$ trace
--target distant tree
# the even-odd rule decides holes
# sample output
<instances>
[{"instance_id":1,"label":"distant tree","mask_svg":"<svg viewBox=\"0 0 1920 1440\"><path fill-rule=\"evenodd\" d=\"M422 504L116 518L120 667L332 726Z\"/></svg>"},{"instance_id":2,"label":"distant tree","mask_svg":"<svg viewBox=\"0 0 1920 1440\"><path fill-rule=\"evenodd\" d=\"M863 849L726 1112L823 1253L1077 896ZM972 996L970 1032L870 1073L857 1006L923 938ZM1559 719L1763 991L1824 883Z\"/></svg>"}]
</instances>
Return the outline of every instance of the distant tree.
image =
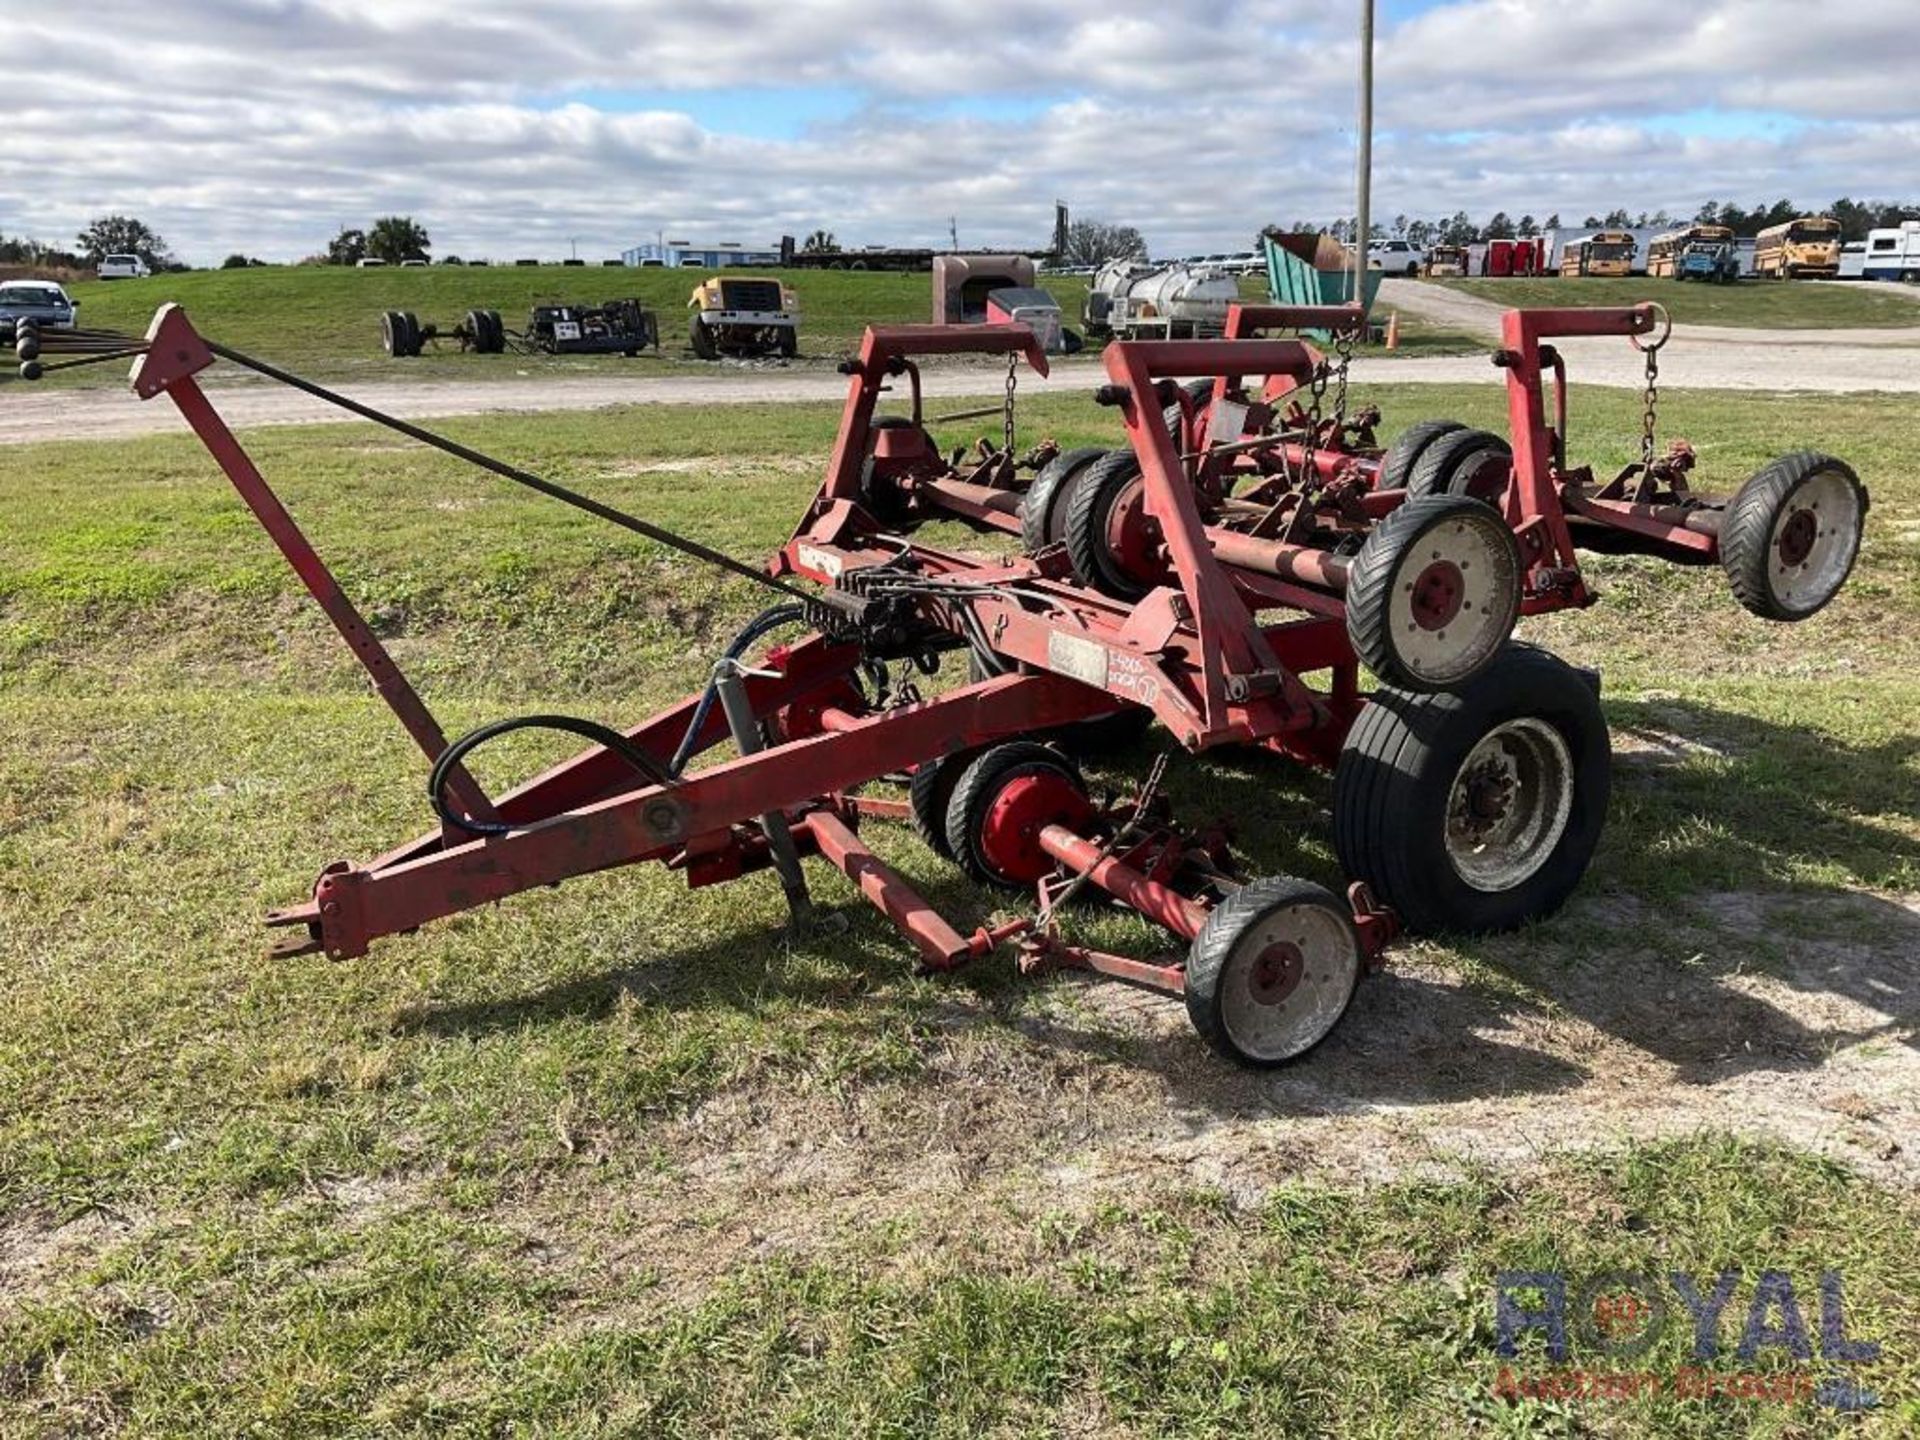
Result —
<instances>
[{"instance_id":1,"label":"distant tree","mask_svg":"<svg viewBox=\"0 0 1920 1440\"><path fill-rule=\"evenodd\" d=\"M407 216L386 216L376 220L366 236L367 255L396 265L408 259L424 258L431 242L424 226Z\"/></svg>"},{"instance_id":2,"label":"distant tree","mask_svg":"<svg viewBox=\"0 0 1920 1440\"><path fill-rule=\"evenodd\" d=\"M1096 266L1118 259L1146 259L1149 249L1139 231L1133 227L1088 219L1079 219L1072 222L1067 233L1067 250L1063 260L1069 265Z\"/></svg>"},{"instance_id":3,"label":"distant tree","mask_svg":"<svg viewBox=\"0 0 1920 1440\"><path fill-rule=\"evenodd\" d=\"M326 254L326 264L353 266L368 255L368 242L366 233L360 229L348 227L341 230L328 244Z\"/></svg>"},{"instance_id":4,"label":"distant tree","mask_svg":"<svg viewBox=\"0 0 1920 1440\"><path fill-rule=\"evenodd\" d=\"M1435 231L1433 224L1426 219L1413 220L1408 226L1406 234L1409 241L1418 248L1427 248L1432 242Z\"/></svg>"},{"instance_id":5,"label":"distant tree","mask_svg":"<svg viewBox=\"0 0 1920 1440\"><path fill-rule=\"evenodd\" d=\"M802 245L802 253L811 254L829 253L840 249L834 233L820 227L809 234Z\"/></svg>"},{"instance_id":6,"label":"distant tree","mask_svg":"<svg viewBox=\"0 0 1920 1440\"><path fill-rule=\"evenodd\" d=\"M1530 238L1537 235L1540 227L1532 214L1523 214L1517 225L1518 236L1525 238Z\"/></svg>"},{"instance_id":7,"label":"distant tree","mask_svg":"<svg viewBox=\"0 0 1920 1440\"><path fill-rule=\"evenodd\" d=\"M236 252L227 256L221 264L220 269L227 270L260 267L266 265L265 261Z\"/></svg>"},{"instance_id":8,"label":"distant tree","mask_svg":"<svg viewBox=\"0 0 1920 1440\"><path fill-rule=\"evenodd\" d=\"M1720 209L1716 202L1708 200L1695 212L1694 223L1701 225L1714 225L1720 223Z\"/></svg>"},{"instance_id":9,"label":"distant tree","mask_svg":"<svg viewBox=\"0 0 1920 1440\"><path fill-rule=\"evenodd\" d=\"M1404 214L1397 214L1392 221L1392 236L1403 238L1408 236L1410 227L1409 217Z\"/></svg>"},{"instance_id":10,"label":"distant tree","mask_svg":"<svg viewBox=\"0 0 1920 1440\"><path fill-rule=\"evenodd\" d=\"M1600 228L1603 222L1599 217L1589 214L1582 223L1582 228L1593 229Z\"/></svg>"},{"instance_id":11,"label":"distant tree","mask_svg":"<svg viewBox=\"0 0 1920 1440\"><path fill-rule=\"evenodd\" d=\"M1438 237L1441 242L1452 245L1469 245L1481 239L1479 228L1462 209L1442 223Z\"/></svg>"},{"instance_id":12,"label":"distant tree","mask_svg":"<svg viewBox=\"0 0 1920 1440\"><path fill-rule=\"evenodd\" d=\"M115 215L95 219L77 237L78 248L89 264L96 265L108 254L133 254L138 256L152 269L161 270L172 262L166 244L159 235L143 222L133 217Z\"/></svg>"},{"instance_id":13,"label":"distant tree","mask_svg":"<svg viewBox=\"0 0 1920 1440\"><path fill-rule=\"evenodd\" d=\"M1514 238L1516 233L1513 221L1505 211L1495 212L1485 227L1484 238L1489 240Z\"/></svg>"},{"instance_id":14,"label":"distant tree","mask_svg":"<svg viewBox=\"0 0 1920 1440\"><path fill-rule=\"evenodd\" d=\"M1543 230L1556 231L1562 228L1562 221L1560 215L1556 212L1547 217L1542 226Z\"/></svg>"},{"instance_id":15,"label":"distant tree","mask_svg":"<svg viewBox=\"0 0 1920 1440\"><path fill-rule=\"evenodd\" d=\"M1633 223L1627 211L1623 208L1617 208L1607 213L1601 223L1604 227L1615 229L1627 228Z\"/></svg>"}]
</instances>

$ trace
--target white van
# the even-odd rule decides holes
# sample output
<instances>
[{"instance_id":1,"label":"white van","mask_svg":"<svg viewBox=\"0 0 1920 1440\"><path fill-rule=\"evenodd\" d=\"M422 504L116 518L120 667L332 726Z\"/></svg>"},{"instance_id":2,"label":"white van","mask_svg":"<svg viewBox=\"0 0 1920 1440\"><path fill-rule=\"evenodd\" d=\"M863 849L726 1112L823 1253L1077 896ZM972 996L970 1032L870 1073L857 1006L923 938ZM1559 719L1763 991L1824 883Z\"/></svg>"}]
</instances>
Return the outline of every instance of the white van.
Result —
<instances>
[{"instance_id":1,"label":"white van","mask_svg":"<svg viewBox=\"0 0 1920 1440\"><path fill-rule=\"evenodd\" d=\"M1868 234L1861 274L1863 279L1920 282L1920 221L1907 221L1896 228L1873 229Z\"/></svg>"},{"instance_id":2,"label":"white van","mask_svg":"<svg viewBox=\"0 0 1920 1440\"><path fill-rule=\"evenodd\" d=\"M107 280L148 277L151 273L149 268L139 256L131 254L110 254L103 257L95 273L100 280Z\"/></svg>"}]
</instances>

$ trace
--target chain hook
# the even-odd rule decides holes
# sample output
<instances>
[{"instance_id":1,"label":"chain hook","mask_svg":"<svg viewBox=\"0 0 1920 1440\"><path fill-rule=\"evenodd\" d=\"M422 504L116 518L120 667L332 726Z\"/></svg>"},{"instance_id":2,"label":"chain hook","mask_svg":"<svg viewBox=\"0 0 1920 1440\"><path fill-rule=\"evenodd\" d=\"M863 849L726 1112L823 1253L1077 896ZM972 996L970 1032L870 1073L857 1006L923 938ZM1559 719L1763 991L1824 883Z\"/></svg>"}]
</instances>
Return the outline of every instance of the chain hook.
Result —
<instances>
[{"instance_id":1,"label":"chain hook","mask_svg":"<svg viewBox=\"0 0 1920 1440\"><path fill-rule=\"evenodd\" d=\"M1009 351L1003 410L1003 429L1004 451L1010 461L1015 442L1015 402L1019 356L1017 352Z\"/></svg>"}]
</instances>

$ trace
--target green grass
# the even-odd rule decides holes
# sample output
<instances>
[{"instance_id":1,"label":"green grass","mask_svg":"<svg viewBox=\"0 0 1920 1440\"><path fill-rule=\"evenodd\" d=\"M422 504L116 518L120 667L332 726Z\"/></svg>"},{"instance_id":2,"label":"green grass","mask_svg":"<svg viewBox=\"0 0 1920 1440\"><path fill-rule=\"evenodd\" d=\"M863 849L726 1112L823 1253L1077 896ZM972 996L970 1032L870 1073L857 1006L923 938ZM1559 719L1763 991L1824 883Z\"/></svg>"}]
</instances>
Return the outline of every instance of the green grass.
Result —
<instances>
[{"instance_id":1,"label":"green grass","mask_svg":"<svg viewBox=\"0 0 1920 1440\"><path fill-rule=\"evenodd\" d=\"M1867 1378L1889 1403L1859 1434L1910 1430L1920 1362L1912 1199L1803 1153L1706 1137L1491 1169L1456 1162L1382 1182L1289 1175L1313 1157L1242 1149L1288 1117L1425 1108L1538 1083L1545 1116L1557 1082L1494 1037L1539 1014L1558 1026L1615 1023L1576 982L1616 959L1594 906L1638 906L1664 920L1651 963L1683 1010L1751 1012L1727 984L1792 962L1796 930L1753 944L1699 908L1726 890L1768 897L1824 946L1832 894L1920 890L1920 681L1920 440L1886 401L1672 395L1667 425L1697 442L1709 485L1802 443L1847 453L1876 494L1868 546L1847 594L1806 626L1770 628L1735 611L1716 572L1595 559L1603 604L1529 629L1575 661L1603 664L1615 730L1672 732L1709 745L1657 771L1621 766L1608 833L1579 905L1520 937L1411 949L1416 972L1368 989L1391 1038L1435 966L1455 976L1430 1072L1387 1080L1362 1016L1280 1090L1208 1060L1167 1005L1102 1017L1072 980L1021 981L1000 961L947 981L915 976L900 938L839 880L814 874L827 923L789 941L769 876L693 892L664 869L615 871L458 918L343 965L263 962L258 913L302 896L321 862L367 855L426 826L421 764L201 450L185 437L0 451L0 1166L0 1434L616 1434L1822 1434L1825 1413L1699 1400L1557 1407L1492 1399L1490 1276L1500 1268L1629 1269L1844 1269L1856 1330L1887 1345ZM538 708L621 721L683 693L757 598L619 532L361 428L256 431L249 447L452 729ZM833 406L458 420L450 432L746 557L776 546L819 477ZM1242 754L1174 765L1172 796L1189 819L1233 810L1248 865L1334 881L1323 778ZM895 826L871 826L881 852L968 926L1012 902L975 891ZM1574 454L1606 468L1629 457L1632 397L1577 392ZM1396 425L1431 413L1495 421L1497 391L1370 389ZM1027 438L1113 439L1112 414L1056 396L1023 404ZM1162 1155L1198 1124L1225 1125L1252 1196ZM482 779L498 788L566 748L529 740L483 756ZM1097 912L1072 922L1098 943L1140 948L1144 926ZM1667 1057L1674 1017L1663 1013L1627 1042ZM1139 772L1137 755L1095 767L1114 785ZM1791 1027L1744 1032L1764 1053Z\"/></svg>"},{"instance_id":2,"label":"green grass","mask_svg":"<svg viewBox=\"0 0 1920 1440\"><path fill-rule=\"evenodd\" d=\"M1648 278L1644 275L1626 278L1497 278L1442 279L1431 282L1507 306L1617 305L1651 298L1663 304L1676 322L1717 326L1792 329L1830 329L1920 326L1920 304L1894 286L1856 282L1743 280L1726 286Z\"/></svg>"},{"instance_id":3,"label":"green grass","mask_svg":"<svg viewBox=\"0 0 1920 1440\"><path fill-rule=\"evenodd\" d=\"M737 367L717 368L695 359L687 345L686 299L705 272L645 268L549 267L395 268L276 267L163 275L136 281L97 282L70 287L85 326L144 334L156 307L171 300L183 304L202 333L235 348L321 379L505 379L538 376L659 374L663 371L748 374ZM524 325L530 305L548 300L598 301L635 295L657 312L663 341L659 356L481 357L430 348L420 357L397 363L380 351L379 321L385 309L411 310L425 322L453 325L471 308L497 308L510 328ZM802 365L826 367L852 351L868 324L924 323L930 318L931 275L810 271L770 272L797 289L802 312ZM1432 353L1476 347L1474 339L1403 317L1403 352ZM1084 276L1041 277L1077 330L1087 284ZM123 385L125 368L117 364L64 373L58 383L91 386ZM1265 299L1265 279L1244 278L1241 291L1248 299Z\"/></svg>"}]
</instances>

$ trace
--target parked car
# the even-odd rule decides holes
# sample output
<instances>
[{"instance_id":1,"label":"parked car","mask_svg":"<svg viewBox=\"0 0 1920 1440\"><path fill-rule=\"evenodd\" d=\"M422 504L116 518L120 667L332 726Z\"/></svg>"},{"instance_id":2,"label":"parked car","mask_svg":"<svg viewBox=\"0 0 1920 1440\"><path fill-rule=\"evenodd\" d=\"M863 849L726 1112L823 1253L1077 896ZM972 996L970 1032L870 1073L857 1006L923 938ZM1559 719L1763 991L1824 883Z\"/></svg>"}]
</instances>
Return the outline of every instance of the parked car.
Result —
<instances>
[{"instance_id":1,"label":"parked car","mask_svg":"<svg viewBox=\"0 0 1920 1440\"><path fill-rule=\"evenodd\" d=\"M357 268L384 268L386 264L384 259L369 256L359 259L356 263Z\"/></svg>"},{"instance_id":2,"label":"parked car","mask_svg":"<svg viewBox=\"0 0 1920 1440\"><path fill-rule=\"evenodd\" d=\"M1427 250L1404 239L1390 239L1369 245L1368 268L1379 269L1388 274L1417 275L1427 259Z\"/></svg>"},{"instance_id":3,"label":"parked car","mask_svg":"<svg viewBox=\"0 0 1920 1440\"><path fill-rule=\"evenodd\" d=\"M102 280L145 278L151 274L149 267L137 254L110 254L103 257L96 271L97 277Z\"/></svg>"},{"instance_id":4,"label":"parked car","mask_svg":"<svg viewBox=\"0 0 1920 1440\"><path fill-rule=\"evenodd\" d=\"M15 280L0 283L0 337L11 343L18 323L24 320L33 322L41 329L71 330L75 326L77 303L70 298L62 286L54 282L33 280Z\"/></svg>"}]
</instances>

